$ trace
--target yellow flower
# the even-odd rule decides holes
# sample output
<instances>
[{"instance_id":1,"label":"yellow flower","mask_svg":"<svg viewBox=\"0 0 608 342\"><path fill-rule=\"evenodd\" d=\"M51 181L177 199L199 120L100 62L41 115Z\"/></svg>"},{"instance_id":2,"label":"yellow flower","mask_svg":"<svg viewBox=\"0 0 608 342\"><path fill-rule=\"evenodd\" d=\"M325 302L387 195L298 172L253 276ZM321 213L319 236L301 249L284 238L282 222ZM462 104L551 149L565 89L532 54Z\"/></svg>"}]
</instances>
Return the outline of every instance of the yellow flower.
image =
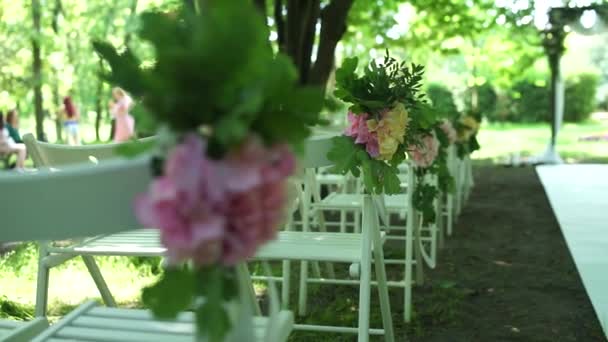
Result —
<instances>
[{"instance_id":1,"label":"yellow flower","mask_svg":"<svg viewBox=\"0 0 608 342\"><path fill-rule=\"evenodd\" d=\"M470 116L465 116L461 121L462 124L467 127L474 132L477 132L479 128L480 125L474 117Z\"/></svg>"},{"instance_id":2,"label":"yellow flower","mask_svg":"<svg viewBox=\"0 0 608 342\"><path fill-rule=\"evenodd\" d=\"M403 104L398 102L393 109L385 114L384 119L388 123L386 124L389 128L391 137L398 140L401 143L403 143L408 122L408 118L409 116Z\"/></svg>"},{"instance_id":3,"label":"yellow flower","mask_svg":"<svg viewBox=\"0 0 608 342\"><path fill-rule=\"evenodd\" d=\"M464 116L460 121L462 126L458 133L458 137L460 142L468 141L479 129L480 125L476 119L471 116Z\"/></svg>"},{"instance_id":4,"label":"yellow flower","mask_svg":"<svg viewBox=\"0 0 608 342\"><path fill-rule=\"evenodd\" d=\"M408 114L403 104L397 103L393 109L385 113L380 121L372 120L367 121L368 130L377 134L379 149L379 159L388 160L392 159L400 144L404 142L406 130L408 122Z\"/></svg>"}]
</instances>

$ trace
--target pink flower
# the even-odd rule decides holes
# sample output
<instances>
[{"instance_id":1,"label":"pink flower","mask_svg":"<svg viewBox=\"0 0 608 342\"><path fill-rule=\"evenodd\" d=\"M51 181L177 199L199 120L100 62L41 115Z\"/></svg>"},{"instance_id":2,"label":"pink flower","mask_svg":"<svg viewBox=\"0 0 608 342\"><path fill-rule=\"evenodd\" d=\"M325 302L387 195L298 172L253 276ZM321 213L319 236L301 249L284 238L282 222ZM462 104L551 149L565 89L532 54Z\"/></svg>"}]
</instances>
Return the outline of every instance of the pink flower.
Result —
<instances>
[{"instance_id":1,"label":"pink flower","mask_svg":"<svg viewBox=\"0 0 608 342\"><path fill-rule=\"evenodd\" d=\"M368 129L366 121L369 115L367 113L363 113L358 115L351 112L348 113L348 119L351 125L345 130L345 135L355 138L355 143L360 144L366 144L370 138L370 133Z\"/></svg>"},{"instance_id":2,"label":"pink flower","mask_svg":"<svg viewBox=\"0 0 608 342\"><path fill-rule=\"evenodd\" d=\"M162 243L167 249L167 256L171 262L180 262L191 259L198 265L208 265L218 262L232 264L252 256L260 245L273 238L276 230L281 221L286 198L284 184L295 168L295 157L284 144L265 148L259 139L251 138L221 160L210 160L205 156L206 146L199 136L191 134L171 151L165 164L164 175L153 181L148 192L138 197L135 204L136 215L142 224L160 229Z\"/></svg>"},{"instance_id":3,"label":"pink flower","mask_svg":"<svg viewBox=\"0 0 608 342\"><path fill-rule=\"evenodd\" d=\"M355 144L364 144L369 155L375 158L380 155L377 133L375 132L370 132L367 122L369 116L367 113L355 114L349 111L348 116L349 125L346 129L344 135L355 138Z\"/></svg>"},{"instance_id":4,"label":"pink flower","mask_svg":"<svg viewBox=\"0 0 608 342\"><path fill-rule=\"evenodd\" d=\"M380 155L380 149L378 141L378 137L376 135L372 135L368 141L366 145L366 150L371 157L376 158Z\"/></svg>"},{"instance_id":5,"label":"pink flower","mask_svg":"<svg viewBox=\"0 0 608 342\"><path fill-rule=\"evenodd\" d=\"M269 182L261 185L244 193L239 193L231 198L227 227L228 232L227 237L224 241L224 263L233 264L241 260L252 257L259 245L275 237L277 227L283 219L283 210L286 198L284 182Z\"/></svg>"},{"instance_id":6,"label":"pink flower","mask_svg":"<svg viewBox=\"0 0 608 342\"><path fill-rule=\"evenodd\" d=\"M408 151L410 152L410 155L413 160L415 165L419 167L428 167L432 165L438 153L439 147L439 142L435 136L431 134L427 134L421 139L419 144L413 144L408 147Z\"/></svg>"},{"instance_id":7,"label":"pink flower","mask_svg":"<svg viewBox=\"0 0 608 342\"><path fill-rule=\"evenodd\" d=\"M449 120L443 120L441 124L440 125L441 130L445 133L448 138L450 144L454 144L458 138L458 134L452 124Z\"/></svg>"}]
</instances>

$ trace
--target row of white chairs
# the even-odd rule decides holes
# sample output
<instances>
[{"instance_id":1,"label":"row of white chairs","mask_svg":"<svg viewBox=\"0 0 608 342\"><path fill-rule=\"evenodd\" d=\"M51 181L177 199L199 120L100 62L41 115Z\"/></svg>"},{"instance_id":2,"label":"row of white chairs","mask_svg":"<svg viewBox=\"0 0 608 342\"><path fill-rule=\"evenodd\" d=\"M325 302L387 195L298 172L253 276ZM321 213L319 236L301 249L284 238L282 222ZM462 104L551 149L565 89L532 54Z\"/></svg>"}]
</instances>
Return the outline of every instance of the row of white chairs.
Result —
<instances>
[{"instance_id":1,"label":"row of white chairs","mask_svg":"<svg viewBox=\"0 0 608 342\"><path fill-rule=\"evenodd\" d=\"M381 229L380 221L388 227L388 213L406 214L407 226L414 227L415 222L408 191L400 201L389 200L384 204L384 197L357 194L353 222L347 222L341 211L339 227L335 232L327 232L323 213L327 204L331 210L331 195L321 199L321 186L315 183L323 183L323 176L317 178L316 170L330 165L325 156L331 142L329 135L310 139L304 164L304 178L299 180L301 192L294 207L300 219L288 222L286 231L280 233L277 239L262 248L254 259L258 261L282 261L283 277L261 277L270 280L270 289L278 279L282 285L282 301L284 310L289 308L291 265L293 261L300 262L299 297L298 306L300 314L306 314L307 286L309 282L359 285L359 317L357 327L328 327L324 326L292 324L291 314L285 310L275 314L283 323L279 340L287 335L292 328L296 329L356 333L359 341L367 341L370 334L384 334L387 341L394 341L391 312L388 297L388 286L399 286L405 289L404 311L406 321L411 302L412 265L421 263L422 237L414 237L418 232L413 229L405 229L405 259L400 261L405 267L404 279L396 281L387 281L383 253L383 243L390 236ZM105 228L112 230L127 230L116 234L109 230L73 236L89 236L67 246L56 246L49 240L40 243L40 251L36 306L36 315L42 319L46 313L49 273L52 268L74 257L81 257L97 286L103 300L108 307L115 307L116 303L93 257L103 255L126 256L163 256L164 250L158 240L158 232L154 230L133 230L137 225ZM64 168L68 164L88 162L104 164L103 160L115 158L115 145L70 147L36 142L32 136L26 136L25 141L37 167L41 169ZM471 184L465 160L456 171L460 185L453 201L455 210L450 209L448 200L448 221L457 213L468 193ZM371 286L378 285L383 321L383 329L369 329ZM342 263L348 264L350 275L356 279L335 279L332 263L326 266L329 277L321 277L319 262ZM325 186L346 187L351 181L341 176L335 177L335 183L326 182ZM67 317L54 326L56 330L63 326L69 326L74 318ZM50 229L55 229L56 220L48 218L45 224ZM94 306L90 303L88 309L79 311L83 315L89 314ZM372 263L375 263L375 281L372 281ZM80 190L79 196L91 196L88 192ZM138 317L152 318L148 313L140 313ZM122 309L106 309L118 315ZM255 296L251 290L251 300L255 307ZM98 210L104 211L108 209L103 203ZM86 321L93 322L100 319L88 317ZM41 327L39 319L31 324ZM431 237L427 244L433 245L435 240ZM313 272L313 277L308 277L309 267ZM34 240L46 240L41 235ZM242 279L249 279L246 271ZM353 230L347 233L347 224ZM105 323L112 324L118 323L111 320ZM96 307L95 311L107 310Z\"/></svg>"}]
</instances>

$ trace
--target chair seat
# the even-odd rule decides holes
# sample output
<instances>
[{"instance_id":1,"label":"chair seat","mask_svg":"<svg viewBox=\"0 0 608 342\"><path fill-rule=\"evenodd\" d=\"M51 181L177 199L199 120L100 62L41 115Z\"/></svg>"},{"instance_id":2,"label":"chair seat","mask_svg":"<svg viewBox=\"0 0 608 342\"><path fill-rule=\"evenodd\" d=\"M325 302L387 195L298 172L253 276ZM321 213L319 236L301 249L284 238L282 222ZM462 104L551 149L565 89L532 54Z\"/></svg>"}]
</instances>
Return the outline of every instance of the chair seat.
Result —
<instances>
[{"instance_id":1,"label":"chair seat","mask_svg":"<svg viewBox=\"0 0 608 342\"><path fill-rule=\"evenodd\" d=\"M353 210L360 209L362 206L363 195L355 194L346 194L332 193L318 203L313 203L312 207L316 209L329 210ZM401 212L407 210L407 194L398 194L396 195L385 195L384 197L386 209L390 212Z\"/></svg>"},{"instance_id":2,"label":"chair seat","mask_svg":"<svg viewBox=\"0 0 608 342\"><path fill-rule=\"evenodd\" d=\"M62 251L71 250L76 254L83 255L100 255L123 256L161 256L165 254L166 248L160 243L159 230L155 229L139 229L95 237L68 248L62 248Z\"/></svg>"},{"instance_id":3,"label":"chair seat","mask_svg":"<svg viewBox=\"0 0 608 342\"><path fill-rule=\"evenodd\" d=\"M194 340L195 327L193 322L195 318L193 312L184 312L178 315L177 319L173 321L164 321L155 319L149 310L125 309L102 307L91 301L80 306L39 336L34 342L100 341L107 342L113 341L130 342L190 342ZM277 316L276 329L280 332L278 341L285 341L293 328L293 314L288 311L280 311ZM265 333L268 319L264 317L254 317L254 322L255 337L250 340L264 342Z\"/></svg>"},{"instance_id":4,"label":"chair seat","mask_svg":"<svg viewBox=\"0 0 608 342\"><path fill-rule=\"evenodd\" d=\"M24 341L28 341L37 335L49 325L45 318L37 318L29 322L5 320L0 320L0 341L13 342Z\"/></svg>"},{"instance_id":5,"label":"chair seat","mask_svg":"<svg viewBox=\"0 0 608 342\"><path fill-rule=\"evenodd\" d=\"M255 259L264 260L307 260L320 261L343 262L358 262L361 258L362 234L344 233L297 232L285 231L278 234L276 239L261 247L256 254Z\"/></svg>"},{"instance_id":6,"label":"chair seat","mask_svg":"<svg viewBox=\"0 0 608 342\"><path fill-rule=\"evenodd\" d=\"M345 180L346 176L338 174L320 174L316 175L317 183L321 184L334 185L338 185L342 184Z\"/></svg>"}]
</instances>

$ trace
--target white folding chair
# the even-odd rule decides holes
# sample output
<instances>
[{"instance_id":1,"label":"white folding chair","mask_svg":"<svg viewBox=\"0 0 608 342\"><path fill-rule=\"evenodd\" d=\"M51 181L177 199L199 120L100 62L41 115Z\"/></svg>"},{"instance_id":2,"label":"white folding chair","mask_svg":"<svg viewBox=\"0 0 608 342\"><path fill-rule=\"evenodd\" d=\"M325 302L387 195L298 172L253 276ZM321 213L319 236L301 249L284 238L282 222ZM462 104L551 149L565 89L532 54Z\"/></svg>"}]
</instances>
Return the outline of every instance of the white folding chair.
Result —
<instances>
[{"instance_id":1,"label":"white folding chair","mask_svg":"<svg viewBox=\"0 0 608 342\"><path fill-rule=\"evenodd\" d=\"M135 196L146 191L151 180L150 157L143 156L134 160L114 160L100 163L94 167L90 165L67 166L60 172L40 171L33 174L20 174L0 175L0 188L12 194L11 198L0 197L0 207L4 225L0 233L0 241L48 241L114 234L127 230L141 227L135 217L132 206ZM92 303L87 303L78 308L34 339L26 339L34 341L84 340L91 341L193 341L194 328L192 314L184 313L173 323L155 319L149 311L97 307ZM285 341L294 324L291 312L278 311L276 302L270 306L275 309L268 318L248 316L255 330L249 337L251 341L278 342ZM79 198L67 207L62 199ZM26 210L36 215L15 215ZM50 224L55 229L40 229ZM237 331L245 320L234 326ZM53 196L41 196L41 194L53 194ZM241 281L241 286L250 286Z\"/></svg>"},{"instance_id":2,"label":"white folding chair","mask_svg":"<svg viewBox=\"0 0 608 342\"><path fill-rule=\"evenodd\" d=\"M359 285L358 327L325 326L296 324L295 329L306 330L329 331L348 333L356 333L360 342L369 340L369 334L384 334L386 341L394 341L394 336L382 246L382 239L380 231L378 207L375 203L382 200L382 196L362 195L362 209L363 221L361 233L342 233L312 232L309 228L309 213L304 208L301 214L303 221L303 231L290 231L280 232L277 239L262 247L256 255L255 259L267 261L277 260L300 261L301 265L300 283L308 282L308 262L323 261L356 265L356 274L359 279L354 281ZM325 157L332 145L332 136L317 136L310 139L307 143L306 156L302 162L302 166L307 170L307 185L304 190L304 197L311 196L313 186L309 182L310 178L314 178L314 169L332 165ZM370 300L372 280L372 263L373 261L380 301L383 329L370 329ZM305 309L306 304L305 297L306 286L300 287L300 310ZM289 276L283 273L284 279ZM302 204L308 201L304 198Z\"/></svg>"},{"instance_id":3,"label":"white folding chair","mask_svg":"<svg viewBox=\"0 0 608 342\"><path fill-rule=\"evenodd\" d=\"M86 237L68 244L56 245L49 241L40 241L39 246L39 256L35 315L40 316L45 316L48 300L49 274L51 269L75 257L80 256L96 285L105 304L109 306L116 306L115 301L107 284L94 258L96 256L123 256L156 257L164 255L165 249L160 243L157 230L146 229L124 231L120 233ZM93 165L109 159L116 158L116 149L119 144L113 144L82 146L72 146L52 144L36 141L33 135L27 133L23 138L36 167L40 169L55 169L78 163L89 163ZM140 142L154 142L155 137L141 139ZM57 229L49 223L40 227L49 227L46 229ZM69 203L80 200L78 198L71 198ZM58 196L61 194L49 194L49 196Z\"/></svg>"}]
</instances>

